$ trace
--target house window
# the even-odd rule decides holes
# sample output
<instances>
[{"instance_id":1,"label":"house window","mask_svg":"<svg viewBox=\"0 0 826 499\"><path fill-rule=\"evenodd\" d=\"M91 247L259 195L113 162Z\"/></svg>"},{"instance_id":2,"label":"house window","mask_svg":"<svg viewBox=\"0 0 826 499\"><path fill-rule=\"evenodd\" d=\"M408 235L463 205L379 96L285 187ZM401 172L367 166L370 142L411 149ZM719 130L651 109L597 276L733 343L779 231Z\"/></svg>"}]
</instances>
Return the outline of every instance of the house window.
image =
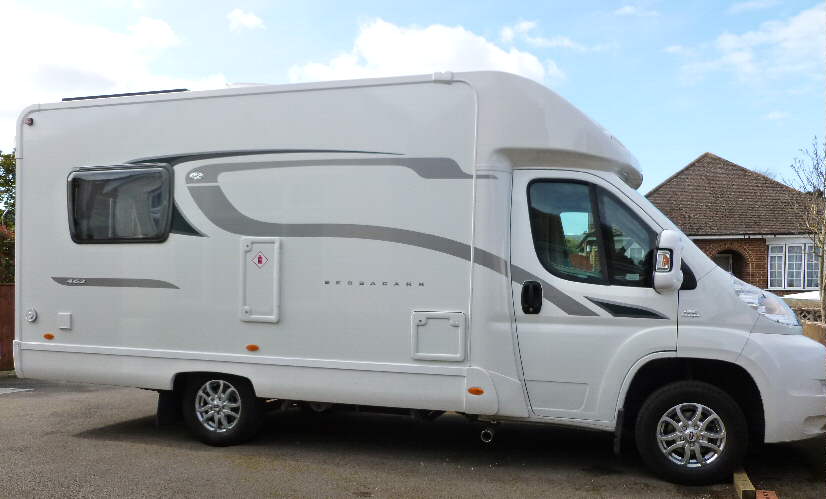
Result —
<instances>
[{"instance_id":1,"label":"house window","mask_svg":"<svg viewBox=\"0 0 826 499\"><path fill-rule=\"evenodd\" d=\"M728 253L719 253L713 257L714 262L719 266L729 273L733 273L733 267L732 254Z\"/></svg>"},{"instance_id":2,"label":"house window","mask_svg":"<svg viewBox=\"0 0 826 499\"><path fill-rule=\"evenodd\" d=\"M820 265L818 251L816 251L813 245L806 245L806 288L819 288L820 270Z\"/></svg>"},{"instance_id":3,"label":"house window","mask_svg":"<svg viewBox=\"0 0 826 499\"><path fill-rule=\"evenodd\" d=\"M783 286L784 249L784 245L769 245L769 259L768 264L769 282L768 284L769 288L782 288Z\"/></svg>"},{"instance_id":4,"label":"house window","mask_svg":"<svg viewBox=\"0 0 826 499\"><path fill-rule=\"evenodd\" d=\"M786 266L786 288L803 288L804 263L804 245L787 245Z\"/></svg>"}]
</instances>

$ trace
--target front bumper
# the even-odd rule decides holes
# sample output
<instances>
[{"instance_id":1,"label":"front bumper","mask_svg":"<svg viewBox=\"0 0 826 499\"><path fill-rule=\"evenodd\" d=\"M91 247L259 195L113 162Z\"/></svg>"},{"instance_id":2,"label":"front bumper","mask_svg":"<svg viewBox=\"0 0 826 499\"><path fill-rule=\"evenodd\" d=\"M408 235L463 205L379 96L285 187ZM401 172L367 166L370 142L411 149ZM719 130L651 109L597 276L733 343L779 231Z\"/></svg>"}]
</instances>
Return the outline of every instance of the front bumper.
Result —
<instances>
[{"instance_id":1,"label":"front bumper","mask_svg":"<svg viewBox=\"0 0 826 499\"><path fill-rule=\"evenodd\" d=\"M766 422L766 442L785 442L806 439L826 434L826 394L812 394L786 393L784 397L783 409L779 412L774 420Z\"/></svg>"},{"instance_id":2,"label":"front bumper","mask_svg":"<svg viewBox=\"0 0 826 499\"><path fill-rule=\"evenodd\" d=\"M826 347L802 335L762 334L753 332L738 360L753 376L759 388L763 404L765 423L765 442L769 443L802 440L826 434Z\"/></svg>"}]
</instances>

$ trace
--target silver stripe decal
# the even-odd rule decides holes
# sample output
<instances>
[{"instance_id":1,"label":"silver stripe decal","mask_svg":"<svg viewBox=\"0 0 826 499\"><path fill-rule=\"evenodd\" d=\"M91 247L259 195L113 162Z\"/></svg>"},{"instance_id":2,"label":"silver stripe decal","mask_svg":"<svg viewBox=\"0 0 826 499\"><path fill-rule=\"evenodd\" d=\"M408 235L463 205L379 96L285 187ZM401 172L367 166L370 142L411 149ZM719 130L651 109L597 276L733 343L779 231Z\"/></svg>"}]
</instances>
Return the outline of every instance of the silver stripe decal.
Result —
<instances>
[{"instance_id":1,"label":"silver stripe decal","mask_svg":"<svg viewBox=\"0 0 826 499\"><path fill-rule=\"evenodd\" d=\"M64 286L108 287L129 288L151 288L174 289L180 289L176 285L162 280L127 278L95 278L73 277L52 277L53 281Z\"/></svg>"},{"instance_id":2,"label":"silver stripe decal","mask_svg":"<svg viewBox=\"0 0 826 499\"><path fill-rule=\"evenodd\" d=\"M428 157L422 158L390 157L388 158L355 158L333 159L301 160L219 164L212 164L195 168L189 172L186 177L187 184L197 184L216 183L219 175L226 172L244 171L293 167L324 166L395 166L404 167L414 171L419 176L426 179L472 179L473 175L464 172L456 161L450 158ZM477 178L493 178L493 175L478 175Z\"/></svg>"},{"instance_id":3,"label":"silver stripe decal","mask_svg":"<svg viewBox=\"0 0 826 499\"><path fill-rule=\"evenodd\" d=\"M196 204L208 219L221 229L231 233L247 236L284 237L330 237L364 239L398 243L436 251L470 261L471 253L470 245L444 237L410 230L390 227L350 224L296 224L265 222L248 217L237 210L229 201L218 185L196 185L189 185L189 190ZM513 281L536 280L542 284L545 298L568 314L580 316L597 316L598 314L543 280L516 266L511 266ZM507 263L503 258L476 247L475 252L475 262L502 275L507 275Z\"/></svg>"},{"instance_id":4,"label":"silver stripe decal","mask_svg":"<svg viewBox=\"0 0 826 499\"><path fill-rule=\"evenodd\" d=\"M131 164L161 162L174 166L182 163L202 160L241 156L272 154L316 153L347 153L370 154L376 154L400 156L400 153L379 152L375 151L346 150L304 149L252 149L248 150L233 150L213 151L167 155L142 158L128 161L124 164Z\"/></svg>"}]
</instances>

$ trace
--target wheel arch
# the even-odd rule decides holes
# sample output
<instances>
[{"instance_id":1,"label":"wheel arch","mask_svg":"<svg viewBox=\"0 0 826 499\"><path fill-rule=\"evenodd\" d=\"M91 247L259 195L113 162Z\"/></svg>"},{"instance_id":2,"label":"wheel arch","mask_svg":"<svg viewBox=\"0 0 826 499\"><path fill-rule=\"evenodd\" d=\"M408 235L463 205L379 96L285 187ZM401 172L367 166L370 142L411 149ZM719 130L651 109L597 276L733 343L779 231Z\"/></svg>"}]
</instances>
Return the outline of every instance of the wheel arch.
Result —
<instances>
[{"instance_id":1,"label":"wheel arch","mask_svg":"<svg viewBox=\"0 0 826 499\"><path fill-rule=\"evenodd\" d=\"M617 422L619 426L616 431L623 433L632 429L641 405L650 394L661 387L676 381L687 380L703 381L721 389L734 399L741 408L746 417L752 442L763 442L765 434L765 415L762 396L758 385L754 378L744 367L729 361L700 358L680 358L672 356L657 356L640 362L627 378L619 398Z\"/></svg>"},{"instance_id":2,"label":"wheel arch","mask_svg":"<svg viewBox=\"0 0 826 499\"><path fill-rule=\"evenodd\" d=\"M173 374L171 385L173 393L181 394L186 387L186 383L191 379L197 377L203 377L212 375L237 378L246 381L250 386L250 387L255 395L255 387L251 379L245 376L234 373L215 371L186 371Z\"/></svg>"}]
</instances>

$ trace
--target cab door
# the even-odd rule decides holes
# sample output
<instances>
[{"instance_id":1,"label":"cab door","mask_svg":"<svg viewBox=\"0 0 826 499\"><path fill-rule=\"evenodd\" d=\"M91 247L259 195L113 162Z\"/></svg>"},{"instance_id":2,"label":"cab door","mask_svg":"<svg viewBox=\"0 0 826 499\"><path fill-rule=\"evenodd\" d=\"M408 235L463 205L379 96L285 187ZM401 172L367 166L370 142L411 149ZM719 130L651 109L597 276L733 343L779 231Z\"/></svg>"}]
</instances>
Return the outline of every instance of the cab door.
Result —
<instances>
[{"instance_id":1,"label":"cab door","mask_svg":"<svg viewBox=\"0 0 826 499\"><path fill-rule=\"evenodd\" d=\"M652 352L676 350L677 330L677 292L659 293L653 289L653 260L661 228L617 188L600 176L584 172L557 170L515 170L512 197L511 265L517 334L525 387L532 410L538 416L608 421L613 419L620 387L627 372L636 361Z\"/></svg>"}]
</instances>

